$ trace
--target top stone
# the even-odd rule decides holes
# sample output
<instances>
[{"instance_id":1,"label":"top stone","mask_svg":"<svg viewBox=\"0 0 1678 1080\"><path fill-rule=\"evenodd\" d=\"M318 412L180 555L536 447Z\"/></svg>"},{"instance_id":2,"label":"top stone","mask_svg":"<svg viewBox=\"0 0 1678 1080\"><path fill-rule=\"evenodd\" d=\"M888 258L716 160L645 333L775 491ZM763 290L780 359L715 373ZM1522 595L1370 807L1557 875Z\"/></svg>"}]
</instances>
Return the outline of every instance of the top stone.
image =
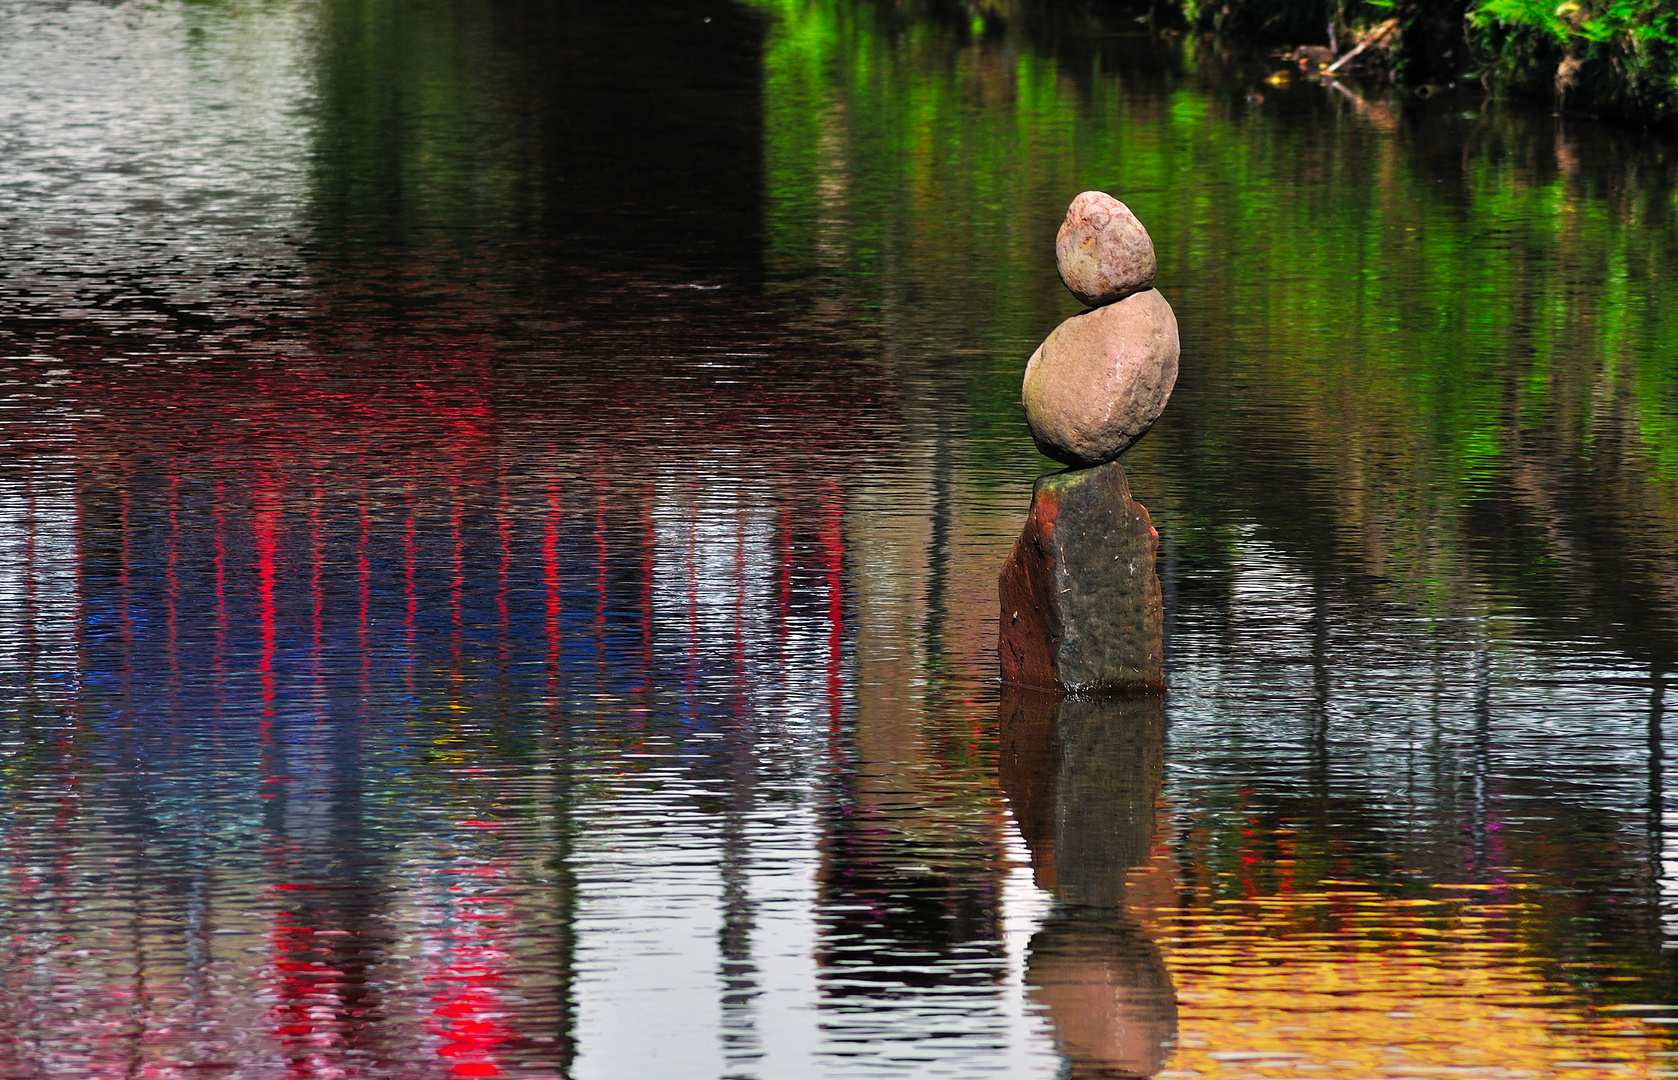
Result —
<instances>
[{"instance_id":1,"label":"top stone","mask_svg":"<svg viewBox=\"0 0 1678 1080\"><path fill-rule=\"evenodd\" d=\"M1084 191L1072 200L1056 239L1057 268L1062 281L1078 300L1091 307L1110 304L1149 286L1158 269L1153 245L1145 228L1126 205L1101 191Z\"/></svg>"}]
</instances>

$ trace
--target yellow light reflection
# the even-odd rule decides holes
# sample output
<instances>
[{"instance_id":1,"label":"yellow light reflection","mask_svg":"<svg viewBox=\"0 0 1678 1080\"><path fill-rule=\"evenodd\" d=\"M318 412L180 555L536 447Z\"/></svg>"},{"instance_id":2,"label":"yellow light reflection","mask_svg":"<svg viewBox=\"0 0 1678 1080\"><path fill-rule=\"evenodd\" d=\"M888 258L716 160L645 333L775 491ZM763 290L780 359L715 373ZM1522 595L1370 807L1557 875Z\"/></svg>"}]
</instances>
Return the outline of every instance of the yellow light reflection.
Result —
<instances>
[{"instance_id":1,"label":"yellow light reflection","mask_svg":"<svg viewBox=\"0 0 1678 1080\"><path fill-rule=\"evenodd\" d=\"M1151 867L1134 880L1135 911L1162 950L1178 996L1178 1046L1158 1076L1163 1080L1199 1078L1523 1077L1676 1077L1675 1059L1655 1011L1623 1006L1596 1008L1542 970L1544 961L1528 948L1521 924L1533 906L1520 901L1521 887L1441 886L1428 898L1396 898L1365 889L1342 888L1213 902L1202 892L1185 903L1173 856L1161 846Z\"/></svg>"}]
</instances>

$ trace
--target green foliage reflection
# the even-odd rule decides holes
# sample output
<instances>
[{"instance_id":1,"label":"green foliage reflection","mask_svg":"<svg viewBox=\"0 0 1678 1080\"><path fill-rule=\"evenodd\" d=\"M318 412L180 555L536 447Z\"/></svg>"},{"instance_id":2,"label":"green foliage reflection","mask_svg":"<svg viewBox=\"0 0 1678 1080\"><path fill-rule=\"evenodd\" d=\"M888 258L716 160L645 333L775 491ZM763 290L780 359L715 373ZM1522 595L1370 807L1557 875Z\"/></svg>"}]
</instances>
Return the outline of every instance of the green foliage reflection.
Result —
<instances>
[{"instance_id":1,"label":"green foliage reflection","mask_svg":"<svg viewBox=\"0 0 1678 1080\"><path fill-rule=\"evenodd\" d=\"M967 26L839 0L758 0L777 17L765 50L767 260L773 275L816 291L817 303L870 324L907 379L961 390L979 464L1014 472L1033 461L1018 415L1018 377L1032 346L1074 307L1052 271L1052 237L1065 202L1080 189L1099 186L1127 201L1150 227L1160 255L1159 285L1178 310L1185 343L1184 376L1168 416L1132 457L1140 491L1163 512L1190 563L1227 564L1230 536L1256 522L1274 540L1425 608L1479 603L1487 588L1578 611L1557 575L1587 574L1618 545L1670 544L1678 511L1678 305L1672 148L1481 101L1384 99L1310 84L1278 89L1261 82L1267 70L1205 44L1138 35L1076 41L1015 31L975 39ZM1622 615L1623 599L1584 606L1606 623ZM1678 568L1663 560L1641 569L1666 581Z\"/></svg>"}]
</instances>

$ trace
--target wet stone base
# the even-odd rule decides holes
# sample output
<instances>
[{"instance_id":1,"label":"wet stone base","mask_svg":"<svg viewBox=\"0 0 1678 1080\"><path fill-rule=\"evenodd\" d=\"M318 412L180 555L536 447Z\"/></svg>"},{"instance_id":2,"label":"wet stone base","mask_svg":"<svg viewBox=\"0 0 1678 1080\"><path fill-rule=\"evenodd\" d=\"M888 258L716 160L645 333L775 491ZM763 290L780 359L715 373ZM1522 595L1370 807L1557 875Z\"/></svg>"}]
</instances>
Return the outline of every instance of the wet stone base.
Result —
<instances>
[{"instance_id":1,"label":"wet stone base","mask_svg":"<svg viewBox=\"0 0 1678 1080\"><path fill-rule=\"evenodd\" d=\"M1069 470L1038 479L1026 524L1001 572L999 648L1002 681L1009 685L1064 692L1088 693L1115 690L1163 689L1163 610L1155 563L1159 538L1146 508L1132 499L1125 472L1117 462L1093 468Z\"/></svg>"}]
</instances>

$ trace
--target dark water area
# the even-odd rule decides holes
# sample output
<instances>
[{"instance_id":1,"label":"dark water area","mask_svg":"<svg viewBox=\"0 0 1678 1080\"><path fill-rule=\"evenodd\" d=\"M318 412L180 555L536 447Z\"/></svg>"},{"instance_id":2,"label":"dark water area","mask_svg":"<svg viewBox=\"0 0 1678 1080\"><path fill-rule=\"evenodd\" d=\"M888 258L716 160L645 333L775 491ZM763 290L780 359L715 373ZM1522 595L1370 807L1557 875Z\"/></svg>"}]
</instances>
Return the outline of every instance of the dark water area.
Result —
<instances>
[{"instance_id":1,"label":"dark water area","mask_svg":"<svg viewBox=\"0 0 1678 1080\"><path fill-rule=\"evenodd\" d=\"M834 0L620 6L478 0L62 0L0 9L0 1077L1652 1077L1678 1075L1678 828L1664 717L1678 630L1678 146L1448 90L1424 99L1274 77L1278 61L1058 11L890 7ZM1024 358L1077 305L1055 279L1051 238L1073 193L1110 189L1149 225L1185 343L1175 399L1125 465L1160 534L1167 696L1057 704L996 685L996 578L1042 471L1018 411Z\"/></svg>"}]
</instances>

